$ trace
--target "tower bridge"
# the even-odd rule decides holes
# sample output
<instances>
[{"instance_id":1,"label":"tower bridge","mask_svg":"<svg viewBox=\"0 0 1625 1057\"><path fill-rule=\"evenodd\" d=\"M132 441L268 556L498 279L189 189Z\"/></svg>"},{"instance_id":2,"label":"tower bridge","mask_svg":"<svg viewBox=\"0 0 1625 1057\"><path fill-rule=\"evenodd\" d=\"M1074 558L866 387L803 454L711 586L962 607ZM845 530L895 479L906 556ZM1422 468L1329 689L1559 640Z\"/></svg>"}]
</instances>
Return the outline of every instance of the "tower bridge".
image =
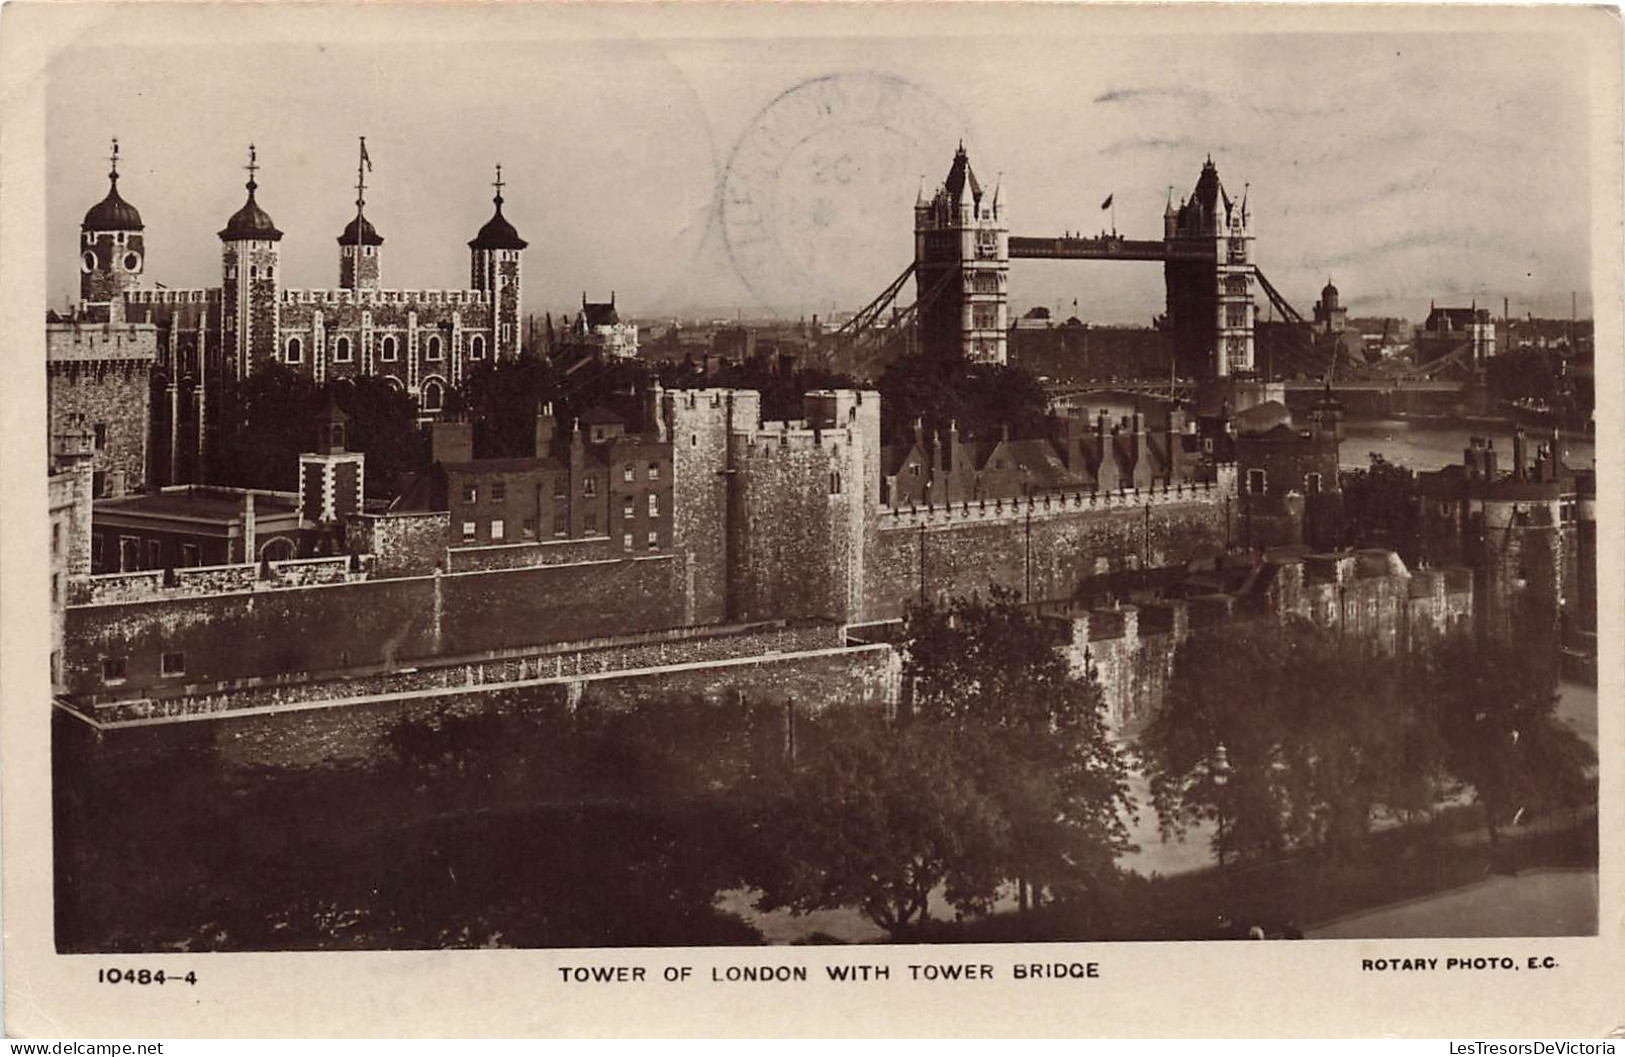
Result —
<instances>
[{"instance_id":1,"label":"tower bridge","mask_svg":"<svg viewBox=\"0 0 1625 1057\"><path fill-rule=\"evenodd\" d=\"M942 184L929 197L922 191L915 204L915 251L912 263L832 337L824 353L828 365L851 371L873 371L899 352L965 357L977 362L1007 362L1009 329L1009 265L1012 260L1136 261L1162 264L1166 297L1165 331L1172 356L1172 375L1158 385L1173 392L1190 382L1266 373L1275 377L1303 377L1340 382L1308 338L1310 325L1270 282L1255 262L1248 190L1235 198L1225 189L1210 155L1189 195L1176 200L1170 190L1161 240L1129 238L1114 232L1092 237L1011 235L1008 198L1002 179L987 189L977 177L962 143ZM1284 323L1257 325L1260 294ZM913 278L916 301L903 310L892 306Z\"/></svg>"}]
</instances>

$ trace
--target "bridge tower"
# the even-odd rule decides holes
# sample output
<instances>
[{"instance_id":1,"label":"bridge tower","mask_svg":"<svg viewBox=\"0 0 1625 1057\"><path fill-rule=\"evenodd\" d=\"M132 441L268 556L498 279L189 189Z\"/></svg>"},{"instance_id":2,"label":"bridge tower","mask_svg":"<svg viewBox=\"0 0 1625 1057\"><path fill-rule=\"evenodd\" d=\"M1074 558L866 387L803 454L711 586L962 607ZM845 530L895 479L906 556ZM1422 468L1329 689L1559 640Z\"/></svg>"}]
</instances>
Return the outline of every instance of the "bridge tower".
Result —
<instances>
[{"instance_id":1,"label":"bridge tower","mask_svg":"<svg viewBox=\"0 0 1625 1057\"><path fill-rule=\"evenodd\" d=\"M928 201L922 192L915 206L915 261L920 347L923 354L944 357L962 355L974 361L1004 364L1007 358L1009 244L1006 208L1001 185L986 193L973 172L962 142L956 153L946 180Z\"/></svg>"},{"instance_id":2,"label":"bridge tower","mask_svg":"<svg viewBox=\"0 0 1625 1057\"><path fill-rule=\"evenodd\" d=\"M1175 207L1170 195L1165 215L1167 317L1176 369L1181 376L1202 379L1250 374L1254 369L1254 286L1256 278L1247 194L1236 202L1224 189L1210 156L1190 197Z\"/></svg>"}]
</instances>

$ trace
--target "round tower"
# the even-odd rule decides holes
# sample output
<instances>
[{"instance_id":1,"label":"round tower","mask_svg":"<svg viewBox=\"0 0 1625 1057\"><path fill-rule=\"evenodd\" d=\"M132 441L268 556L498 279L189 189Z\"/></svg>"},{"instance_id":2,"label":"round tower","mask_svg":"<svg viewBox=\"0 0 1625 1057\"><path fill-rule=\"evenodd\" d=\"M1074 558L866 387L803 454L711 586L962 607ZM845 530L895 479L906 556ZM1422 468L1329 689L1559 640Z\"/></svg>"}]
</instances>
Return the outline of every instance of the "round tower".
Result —
<instances>
[{"instance_id":1,"label":"round tower","mask_svg":"<svg viewBox=\"0 0 1625 1057\"><path fill-rule=\"evenodd\" d=\"M249 150L247 200L218 234L222 242L222 323L224 351L228 362L238 377L244 377L259 365L278 358L279 244L282 234L256 200L257 151L251 143Z\"/></svg>"},{"instance_id":2,"label":"round tower","mask_svg":"<svg viewBox=\"0 0 1625 1057\"><path fill-rule=\"evenodd\" d=\"M106 197L85 213L81 228L81 303L105 304L121 299L124 291L139 286L144 266L144 228L139 212L121 197L118 190L119 143L114 138L110 157L109 188Z\"/></svg>"},{"instance_id":3,"label":"round tower","mask_svg":"<svg viewBox=\"0 0 1625 1057\"><path fill-rule=\"evenodd\" d=\"M491 304L491 342L498 360L516 358L521 350L521 257L527 243L503 214L502 178L501 165L496 165L494 214L468 244L471 252L471 284L473 289L489 292Z\"/></svg>"}]
</instances>

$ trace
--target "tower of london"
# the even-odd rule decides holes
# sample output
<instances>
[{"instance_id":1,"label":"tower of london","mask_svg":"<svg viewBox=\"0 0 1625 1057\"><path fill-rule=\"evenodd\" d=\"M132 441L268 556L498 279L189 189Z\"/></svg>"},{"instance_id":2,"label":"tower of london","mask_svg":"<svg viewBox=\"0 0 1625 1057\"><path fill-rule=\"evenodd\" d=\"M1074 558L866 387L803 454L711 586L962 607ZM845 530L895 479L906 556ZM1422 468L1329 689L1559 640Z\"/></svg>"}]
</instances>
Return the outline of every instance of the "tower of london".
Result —
<instances>
[{"instance_id":1,"label":"tower of london","mask_svg":"<svg viewBox=\"0 0 1625 1057\"><path fill-rule=\"evenodd\" d=\"M81 224L80 289L76 305L47 317L51 435L83 430L97 438L94 467L99 495L201 479L214 422L209 407L221 380L244 378L277 363L318 382L365 375L381 376L414 398L422 418L433 418L473 364L517 358L522 342L522 260L527 244L503 213L505 183L497 165L492 216L469 241L470 279L462 288L403 290L386 287L384 237L366 215L365 178L371 163L362 144L354 214L338 235L338 285L324 290L284 287L280 253L284 237L261 198L259 152L249 146L245 202L217 232L221 249L219 286L178 289L148 280L146 231L139 210L120 193L118 141L114 141L107 195L87 211Z\"/></svg>"}]
</instances>

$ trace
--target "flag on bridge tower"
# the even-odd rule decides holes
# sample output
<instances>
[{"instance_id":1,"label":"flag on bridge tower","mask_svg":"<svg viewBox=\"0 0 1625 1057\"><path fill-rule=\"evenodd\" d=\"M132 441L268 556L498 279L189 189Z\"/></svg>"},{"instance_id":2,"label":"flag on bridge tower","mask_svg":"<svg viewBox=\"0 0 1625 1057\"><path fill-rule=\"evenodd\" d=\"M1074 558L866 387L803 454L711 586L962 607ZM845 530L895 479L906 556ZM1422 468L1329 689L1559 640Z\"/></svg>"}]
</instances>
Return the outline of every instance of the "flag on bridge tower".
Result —
<instances>
[{"instance_id":1,"label":"flag on bridge tower","mask_svg":"<svg viewBox=\"0 0 1625 1057\"><path fill-rule=\"evenodd\" d=\"M1102 203L1100 208L1103 210L1110 208L1113 202L1114 194L1109 194Z\"/></svg>"},{"instance_id":2,"label":"flag on bridge tower","mask_svg":"<svg viewBox=\"0 0 1625 1057\"><path fill-rule=\"evenodd\" d=\"M360 162L365 165L366 169L370 172L373 168L369 153L366 148L365 137L360 137Z\"/></svg>"}]
</instances>

